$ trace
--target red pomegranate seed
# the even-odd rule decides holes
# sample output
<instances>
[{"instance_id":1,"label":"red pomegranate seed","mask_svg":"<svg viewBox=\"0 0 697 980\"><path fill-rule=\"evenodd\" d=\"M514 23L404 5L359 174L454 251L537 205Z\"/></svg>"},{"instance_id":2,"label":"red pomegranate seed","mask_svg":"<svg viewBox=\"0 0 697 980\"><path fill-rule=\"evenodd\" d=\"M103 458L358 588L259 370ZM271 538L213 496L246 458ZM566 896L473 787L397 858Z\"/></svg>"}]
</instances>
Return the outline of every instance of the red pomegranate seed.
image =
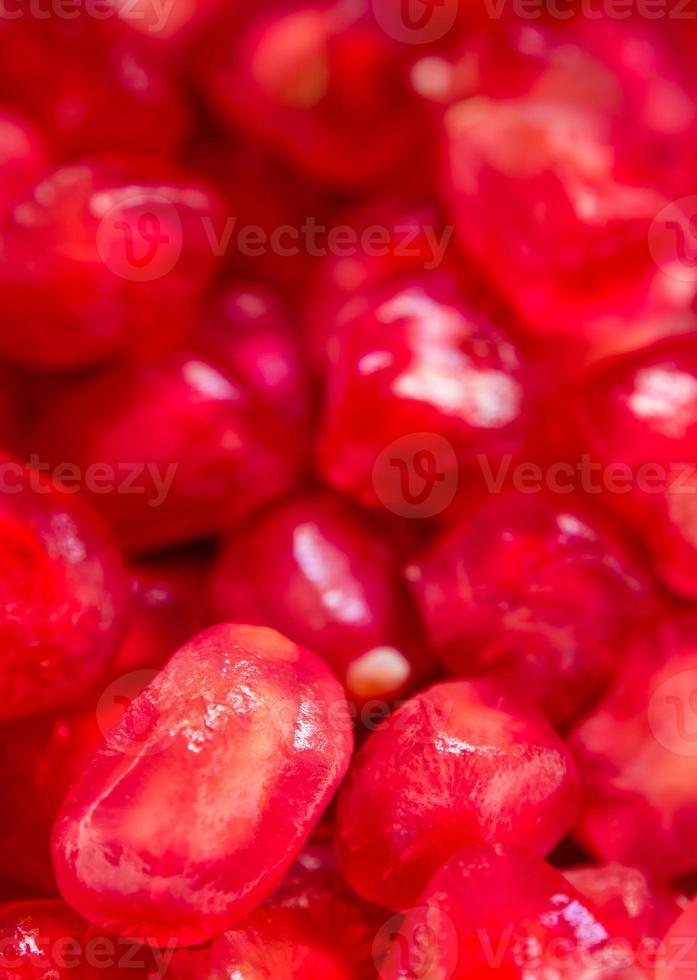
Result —
<instances>
[{"instance_id":1,"label":"red pomegranate seed","mask_svg":"<svg viewBox=\"0 0 697 980\"><path fill-rule=\"evenodd\" d=\"M134 701L69 794L54 827L52 845L55 872L62 895L97 926L124 935L149 935L162 946L197 944L223 931L273 891L310 833L347 768L353 736L342 689L319 658L266 628L220 625L203 632L176 652L165 668Z\"/></svg>"},{"instance_id":2,"label":"red pomegranate seed","mask_svg":"<svg viewBox=\"0 0 697 980\"><path fill-rule=\"evenodd\" d=\"M435 685L405 703L372 734L358 752L338 802L337 843L342 868L350 884L366 899L397 909L408 907L440 864L460 848L485 842L521 844L542 855L548 852L571 826L578 808L579 786L574 766L565 746L543 719L516 707L493 686L456 681Z\"/></svg>"},{"instance_id":3,"label":"red pomegranate seed","mask_svg":"<svg viewBox=\"0 0 697 980\"><path fill-rule=\"evenodd\" d=\"M625 646L622 668L610 691L576 727L570 741L584 787L581 813L575 834L583 846L601 860L625 862L645 867L661 878L682 876L697 870L697 861L690 845L697 816L691 787L697 774L697 752L693 728L694 693L697 686L697 617L691 612L683 613L673 610L662 622Z\"/></svg>"},{"instance_id":4,"label":"red pomegranate seed","mask_svg":"<svg viewBox=\"0 0 697 980\"><path fill-rule=\"evenodd\" d=\"M126 606L127 581L117 547L100 519L83 504L40 473L4 455L0 460L4 491L0 496L0 548L3 558L0 574L0 720L40 713L76 700L103 674L119 640Z\"/></svg>"},{"instance_id":5,"label":"red pomegranate seed","mask_svg":"<svg viewBox=\"0 0 697 980\"><path fill-rule=\"evenodd\" d=\"M63 799L132 700L147 685L173 652L205 624L202 609L202 570L194 559L171 557L165 562L142 563L132 577L132 597L128 624L120 644L103 677L77 705L55 712L4 723L0 728L0 769L3 773L3 808L0 817L0 872L49 894L56 889L49 848L50 830Z\"/></svg>"},{"instance_id":6,"label":"red pomegranate seed","mask_svg":"<svg viewBox=\"0 0 697 980\"><path fill-rule=\"evenodd\" d=\"M421 469L445 490L458 488L458 464L473 463L477 453L485 453L493 466L504 453L518 450L527 419L526 384L516 348L504 331L467 306L458 283L447 273L435 272L398 281L356 303L342 322L339 340L326 381L327 391L317 450L320 471L326 482L370 507L380 503L395 512L412 516L408 504L421 493L421 480L414 488L401 477L405 453L426 452Z\"/></svg>"},{"instance_id":7,"label":"red pomegranate seed","mask_svg":"<svg viewBox=\"0 0 697 980\"><path fill-rule=\"evenodd\" d=\"M344 684L350 698L360 703L372 699L390 699L404 694L428 663L418 622L399 579L397 556L367 517L343 499L326 492L297 497L267 512L246 532L229 540L217 561L211 585L212 606L220 619L258 623L271 626L322 656L331 665Z\"/></svg>"},{"instance_id":8,"label":"red pomegranate seed","mask_svg":"<svg viewBox=\"0 0 697 980\"><path fill-rule=\"evenodd\" d=\"M173 345L185 336L198 312L200 300L218 264L206 232L206 222L219 223L218 203L200 180L165 163L126 155L78 160L47 173L0 224L0 352L27 367L53 371L87 366L115 355L148 354Z\"/></svg>"},{"instance_id":9,"label":"red pomegranate seed","mask_svg":"<svg viewBox=\"0 0 697 980\"><path fill-rule=\"evenodd\" d=\"M697 478L693 461L697 427L697 344L691 335L662 343L608 364L594 375L577 395L576 409L581 431L594 455L606 467L615 467L628 490L622 494L605 493L601 501L628 523L651 549L657 571L671 589L691 599L697 598L697 571L695 539L697 524Z\"/></svg>"},{"instance_id":10,"label":"red pomegranate seed","mask_svg":"<svg viewBox=\"0 0 697 980\"><path fill-rule=\"evenodd\" d=\"M612 862L605 865L586 865L564 869L563 874L581 894L592 902L613 936L621 938L638 962L637 966L645 968L645 976L654 976L650 969L652 956L655 957L668 930L679 916L683 908L676 894L665 883L652 879L643 869Z\"/></svg>"},{"instance_id":11,"label":"red pomegranate seed","mask_svg":"<svg viewBox=\"0 0 697 980\"><path fill-rule=\"evenodd\" d=\"M628 974L622 972L623 961L608 941L609 933L594 907L555 869L536 856L517 848L498 845L466 849L453 857L433 876L407 915L393 942L389 944L380 973L382 980L393 980L426 971L456 980L482 980L491 976L512 980L553 976L557 980L615 980Z\"/></svg>"},{"instance_id":12,"label":"red pomegranate seed","mask_svg":"<svg viewBox=\"0 0 697 980\"><path fill-rule=\"evenodd\" d=\"M40 420L35 440L45 459L71 459L80 467L87 493L129 551L142 552L173 546L237 526L254 512L292 488L299 477L307 447L302 392L289 411L288 400L296 394L297 360L288 358L288 341L249 327L248 346L239 345L233 357L225 335L214 345L208 332L200 336L198 347L182 349L150 362L86 378L55 398Z\"/></svg>"},{"instance_id":13,"label":"red pomegranate seed","mask_svg":"<svg viewBox=\"0 0 697 980\"><path fill-rule=\"evenodd\" d=\"M389 914L379 908L367 905L350 892L336 868L331 846L310 843L300 856L282 885L270 899L203 950L178 952L171 963L176 980L223 979L236 975L282 978L286 980L330 980L368 980L376 977L373 950L374 937Z\"/></svg>"},{"instance_id":14,"label":"red pomegranate seed","mask_svg":"<svg viewBox=\"0 0 697 980\"><path fill-rule=\"evenodd\" d=\"M523 494L513 491L492 496L465 514L432 543L421 557L407 564L404 572L419 602L433 650L449 672L457 676L492 671L517 694L536 701L554 723L567 723L609 682L616 668L617 648L626 630L638 620L637 607L648 600L649 590L644 572L633 563L621 539L599 515L593 513L579 495Z\"/></svg>"},{"instance_id":15,"label":"red pomegranate seed","mask_svg":"<svg viewBox=\"0 0 697 980\"><path fill-rule=\"evenodd\" d=\"M349 190L371 186L398 169L408 155L414 125L424 122L419 105L410 95L399 65L405 63L397 46L371 19L367 5L359 4L349 9L336 2L321 0L261 14L235 36L213 39L218 50L199 70L207 96L223 122L239 126L281 154L287 161L322 184Z\"/></svg>"}]
</instances>

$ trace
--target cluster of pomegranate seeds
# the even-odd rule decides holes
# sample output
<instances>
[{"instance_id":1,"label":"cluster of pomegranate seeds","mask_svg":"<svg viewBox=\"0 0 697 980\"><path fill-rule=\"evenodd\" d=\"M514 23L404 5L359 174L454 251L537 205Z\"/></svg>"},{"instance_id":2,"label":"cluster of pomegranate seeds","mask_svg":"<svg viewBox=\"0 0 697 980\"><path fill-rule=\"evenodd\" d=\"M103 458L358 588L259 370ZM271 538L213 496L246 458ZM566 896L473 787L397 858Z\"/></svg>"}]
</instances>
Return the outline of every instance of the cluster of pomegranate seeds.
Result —
<instances>
[{"instance_id":1,"label":"cluster of pomegranate seeds","mask_svg":"<svg viewBox=\"0 0 697 980\"><path fill-rule=\"evenodd\" d=\"M476 0L260 0L15 0L0 12L0 980L697 980L697 9L682 0Z\"/></svg>"}]
</instances>

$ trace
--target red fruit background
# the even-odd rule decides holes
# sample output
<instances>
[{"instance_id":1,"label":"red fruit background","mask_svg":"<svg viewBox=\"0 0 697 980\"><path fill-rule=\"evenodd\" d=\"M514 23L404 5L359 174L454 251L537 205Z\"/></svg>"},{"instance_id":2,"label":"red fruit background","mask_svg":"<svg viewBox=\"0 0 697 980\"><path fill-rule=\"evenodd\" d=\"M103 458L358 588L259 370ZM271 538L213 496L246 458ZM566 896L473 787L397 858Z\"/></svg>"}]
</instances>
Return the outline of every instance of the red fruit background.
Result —
<instances>
[{"instance_id":1,"label":"red fruit background","mask_svg":"<svg viewBox=\"0 0 697 980\"><path fill-rule=\"evenodd\" d=\"M697 980L697 0L260 0L6 0L0 11L0 980Z\"/></svg>"}]
</instances>

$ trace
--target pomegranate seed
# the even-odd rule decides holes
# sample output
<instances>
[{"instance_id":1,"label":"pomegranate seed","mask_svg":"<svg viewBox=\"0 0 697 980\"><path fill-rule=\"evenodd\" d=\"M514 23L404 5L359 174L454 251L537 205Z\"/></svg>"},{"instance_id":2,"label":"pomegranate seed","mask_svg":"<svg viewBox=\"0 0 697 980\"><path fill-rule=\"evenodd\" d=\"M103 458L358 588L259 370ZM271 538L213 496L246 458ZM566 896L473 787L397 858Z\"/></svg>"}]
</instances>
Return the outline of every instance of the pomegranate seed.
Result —
<instances>
[{"instance_id":1,"label":"pomegranate seed","mask_svg":"<svg viewBox=\"0 0 697 980\"><path fill-rule=\"evenodd\" d=\"M254 334L253 318L232 358L230 340L220 336L215 355L207 334L200 337L198 348L182 349L145 364L115 370L77 382L54 400L39 423L35 443L42 447L44 458L74 460L83 475L107 472L108 480L86 481L85 489L96 507L103 513L128 551L141 553L186 542L239 525L249 515L293 487L299 477L307 444L302 392L287 409L289 396L295 397L297 363L288 359L288 340L282 335L276 341L271 332Z\"/></svg>"},{"instance_id":2,"label":"pomegranate seed","mask_svg":"<svg viewBox=\"0 0 697 980\"><path fill-rule=\"evenodd\" d=\"M478 980L495 975L508 979L549 976L564 980L583 980L620 978L621 966L613 970L614 951L608 942L609 934L593 906L555 869L536 856L516 848L497 845L466 849L449 860L431 879L418 899L418 906L408 911L394 943L390 944L379 976L385 980L396 980L427 968L435 975L446 975L455 980Z\"/></svg>"},{"instance_id":3,"label":"pomegranate seed","mask_svg":"<svg viewBox=\"0 0 697 980\"><path fill-rule=\"evenodd\" d=\"M517 351L504 332L465 305L458 286L449 275L436 272L428 276L402 280L359 303L342 322L339 341L327 379L327 394L318 447L318 460L323 478L335 488L349 493L365 505L372 506L379 501L398 514L411 491L396 479L397 439L414 439L414 447L421 449L425 434L438 437L428 442L430 471L446 485L458 482L458 463L473 463L476 454L485 451L492 461L519 448L526 416L525 389Z\"/></svg>"},{"instance_id":4,"label":"pomegranate seed","mask_svg":"<svg viewBox=\"0 0 697 980\"><path fill-rule=\"evenodd\" d=\"M217 263L206 235L204 219L214 221L218 205L203 183L165 164L121 157L82 160L49 172L0 225L0 349L8 357L28 367L51 370L83 367L117 354L150 353L179 341L190 328L202 295L211 279Z\"/></svg>"},{"instance_id":5,"label":"pomegranate seed","mask_svg":"<svg viewBox=\"0 0 697 980\"><path fill-rule=\"evenodd\" d=\"M348 766L352 739L343 691L320 659L266 628L222 625L210 628L179 649L149 687L137 696L69 794L53 829L52 848L57 882L68 902L97 926L124 935L149 935L162 946L198 944L223 931L272 892L301 848Z\"/></svg>"},{"instance_id":6,"label":"pomegranate seed","mask_svg":"<svg viewBox=\"0 0 697 980\"><path fill-rule=\"evenodd\" d=\"M446 120L450 158L451 200L460 240L533 332L568 337L593 350L596 357L613 350L618 336L625 337L644 317L665 315L691 300L674 300L663 275L646 246L652 221L667 201L656 189L620 182L613 173L606 118L565 101L531 96L514 99L477 98L453 106Z\"/></svg>"},{"instance_id":7,"label":"pomegranate seed","mask_svg":"<svg viewBox=\"0 0 697 980\"><path fill-rule=\"evenodd\" d=\"M579 783L567 748L542 718L515 707L492 686L458 681L437 684L406 702L370 736L357 755L338 801L337 843L342 868L350 884L366 899L401 910L413 902L437 866L460 848L485 842L522 844L541 854L547 853L573 824L578 807Z\"/></svg>"},{"instance_id":8,"label":"pomegranate seed","mask_svg":"<svg viewBox=\"0 0 697 980\"><path fill-rule=\"evenodd\" d=\"M95 930L60 900L35 900L0 903L0 975L13 980L98 980L116 980L127 975L136 980L149 980L166 975L172 951L158 950L145 942L145 938L130 940Z\"/></svg>"},{"instance_id":9,"label":"pomegranate seed","mask_svg":"<svg viewBox=\"0 0 697 980\"><path fill-rule=\"evenodd\" d=\"M676 894L662 882L654 880L642 869L612 862L602 866L586 865L565 869L563 873L580 894L591 901L614 936L623 938L632 949L637 960L642 953L645 963L648 968L651 955L656 953L664 936L683 910ZM647 968L646 975L654 976Z\"/></svg>"},{"instance_id":10,"label":"pomegranate seed","mask_svg":"<svg viewBox=\"0 0 697 980\"><path fill-rule=\"evenodd\" d=\"M0 872L46 892L56 891L49 849L50 830L65 795L100 746L112 727L120 720L128 703L147 685L177 647L187 641L204 623L201 599L202 570L192 559L174 557L165 562L142 563L132 577L132 597L128 627L103 679L77 704L65 710L4 723L0 728L0 769L4 774L4 803L0 823Z\"/></svg>"},{"instance_id":11,"label":"pomegranate seed","mask_svg":"<svg viewBox=\"0 0 697 980\"><path fill-rule=\"evenodd\" d=\"M19 717L62 706L84 694L103 673L119 639L125 610L127 583L119 553L102 522L82 502L69 497L66 492L39 473L6 457L2 458L5 492L0 495L0 548L4 558L0 575L0 608L3 612L0 633L0 719Z\"/></svg>"},{"instance_id":12,"label":"pomegranate seed","mask_svg":"<svg viewBox=\"0 0 697 980\"><path fill-rule=\"evenodd\" d=\"M400 585L396 555L364 515L339 497L325 493L296 498L266 513L247 533L231 538L218 560L211 585L212 604L220 619L268 624L323 657L341 678L350 697L360 702L369 699L390 699L402 695L424 668L426 660L416 618Z\"/></svg>"},{"instance_id":13,"label":"pomegranate seed","mask_svg":"<svg viewBox=\"0 0 697 980\"><path fill-rule=\"evenodd\" d=\"M424 555L406 566L405 573L419 602L433 649L449 672L457 676L494 671L506 685L536 701L555 724L568 722L609 682L615 669L617 645L624 631L637 619L637 601L647 602L648 585L641 570L632 563L620 539L577 497L508 492L491 498L469 512L433 542Z\"/></svg>"},{"instance_id":14,"label":"pomegranate seed","mask_svg":"<svg viewBox=\"0 0 697 980\"><path fill-rule=\"evenodd\" d=\"M261 15L234 36L217 43L218 50L201 72L203 88L223 122L240 126L281 154L296 167L322 183L348 190L369 186L389 176L409 154L413 126L423 121L417 102L410 98L405 80L400 77L400 53L389 37L369 20L367 4L360 3L349 9L336 2L320 0Z\"/></svg>"},{"instance_id":15,"label":"pomegranate seed","mask_svg":"<svg viewBox=\"0 0 697 980\"><path fill-rule=\"evenodd\" d=\"M697 759L690 715L697 678L696 619L694 613L673 613L625 647L622 668L610 691L576 727L570 741L584 787L582 811L575 833L580 843L601 860L626 862L647 868L661 878L681 876L697 870L694 854L690 846L696 814L691 787L697 771Z\"/></svg>"},{"instance_id":16,"label":"pomegranate seed","mask_svg":"<svg viewBox=\"0 0 697 980\"><path fill-rule=\"evenodd\" d=\"M592 377L580 392L576 406L580 427L593 454L606 466L620 467L628 476L628 493L605 494L602 500L632 526L652 550L657 569L669 587L691 599L697 598L697 579L695 559L695 528L697 524L697 509L694 502L697 478L691 461L697 436L697 345L691 336L660 344L609 364Z\"/></svg>"},{"instance_id":17,"label":"pomegranate seed","mask_svg":"<svg viewBox=\"0 0 697 980\"><path fill-rule=\"evenodd\" d=\"M5 98L38 124L54 145L57 159L72 160L85 154L114 150L164 154L177 153L192 125L191 112L183 86L173 74L165 72L128 39L113 31L113 26L86 15L66 18L58 16L7 18L0 24L0 37L5 54L0 65L0 88Z\"/></svg>"},{"instance_id":18,"label":"pomegranate seed","mask_svg":"<svg viewBox=\"0 0 697 980\"><path fill-rule=\"evenodd\" d=\"M331 848L310 843L291 869L284 883L271 899L213 942L209 950L177 952L173 962L176 980L196 980L201 977L223 979L235 975L280 977L289 980L309 978L339 980L366 980L375 976L373 956L373 938L385 919L385 911L366 905L350 893L334 865Z\"/></svg>"}]
</instances>

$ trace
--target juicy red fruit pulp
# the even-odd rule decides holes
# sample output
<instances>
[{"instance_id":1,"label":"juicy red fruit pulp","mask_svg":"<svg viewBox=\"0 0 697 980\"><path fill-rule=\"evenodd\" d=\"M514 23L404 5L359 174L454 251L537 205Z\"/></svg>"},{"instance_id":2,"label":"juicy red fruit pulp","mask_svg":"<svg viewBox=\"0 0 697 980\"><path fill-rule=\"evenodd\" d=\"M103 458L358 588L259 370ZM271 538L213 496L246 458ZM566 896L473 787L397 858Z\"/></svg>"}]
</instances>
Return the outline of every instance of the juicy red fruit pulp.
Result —
<instances>
[{"instance_id":1,"label":"juicy red fruit pulp","mask_svg":"<svg viewBox=\"0 0 697 980\"><path fill-rule=\"evenodd\" d=\"M697 685L697 328L697 81L694 19L681 10L563 11L440 0L276 0L258 5L207 0L109 0L68 10L33 2L0 18L0 737L0 980L96 980L96 976L201 980L696 980Z\"/></svg>"}]
</instances>

